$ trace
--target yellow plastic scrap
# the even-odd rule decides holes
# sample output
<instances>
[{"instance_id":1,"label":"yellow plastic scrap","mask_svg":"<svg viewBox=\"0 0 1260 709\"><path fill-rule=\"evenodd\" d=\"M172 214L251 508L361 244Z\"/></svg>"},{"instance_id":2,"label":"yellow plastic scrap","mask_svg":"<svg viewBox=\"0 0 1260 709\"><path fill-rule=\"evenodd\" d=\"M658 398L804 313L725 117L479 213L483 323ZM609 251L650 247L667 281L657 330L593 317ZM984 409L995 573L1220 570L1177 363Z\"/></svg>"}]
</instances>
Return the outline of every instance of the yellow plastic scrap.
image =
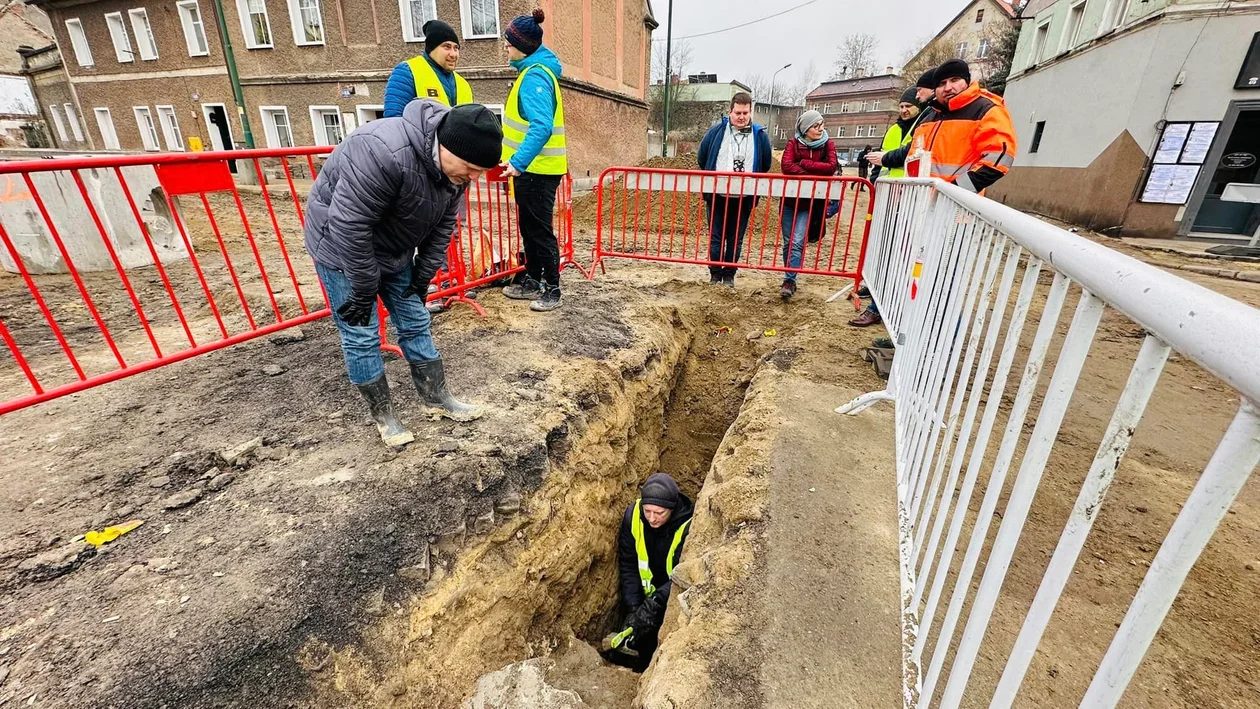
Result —
<instances>
[{"instance_id":1,"label":"yellow plastic scrap","mask_svg":"<svg viewBox=\"0 0 1260 709\"><path fill-rule=\"evenodd\" d=\"M763 333L765 337L774 337L778 334L776 329L768 329Z\"/></svg>"},{"instance_id":2,"label":"yellow plastic scrap","mask_svg":"<svg viewBox=\"0 0 1260 709\"><path fill-rule=\"evenodd\" d=\"M110 526L99 532L94 530L87 531L84 537L84 541L94 546L99 547L114 540L144 524L145 521L141 519L135 519L116 525Z\"/></svg>"}]
</instances>

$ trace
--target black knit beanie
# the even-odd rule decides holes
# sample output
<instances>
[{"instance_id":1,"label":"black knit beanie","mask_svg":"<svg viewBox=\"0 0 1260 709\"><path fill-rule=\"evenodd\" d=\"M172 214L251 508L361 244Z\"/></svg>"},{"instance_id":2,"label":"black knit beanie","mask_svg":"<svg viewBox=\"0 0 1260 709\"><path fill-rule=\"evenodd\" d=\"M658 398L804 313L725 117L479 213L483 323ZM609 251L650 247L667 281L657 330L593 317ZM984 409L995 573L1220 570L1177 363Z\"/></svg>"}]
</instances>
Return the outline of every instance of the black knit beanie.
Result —
<instances>
[{"instance_id":1,"label":"black knit beanie","mask_svg":"<svg viewBox=\"0 0 1260 709\"><path fill-rule=\"evenodd\" d=\"M503 136L500 126L494 114L484 106L479 104L463 104L450 109L439 125L437 132L438 143L456 156L476 166L487 169L493 168L500 163Z\"/></svg>"},{"instance_id":2,"label":"black knit beanie","mask_svg":"<svg viewBox=\"0 0 1260 709\"><path fill-rule=\"evenodd\" d=\"M934 69L929 69L921 74L916 83L916 88L922 88L932 90L936 89L936 83L934 80Z\"/></svg>"},{"instance_id":3,"label":"black knit beanie","mask_svg":"<svg viewBox=\"0 0 1260 709\"><path fill-rule=\"evenodd\" d=\"M899 103L906 103L917 106L921 106L917 98L917 94L919 87L914 86L906 89L900 97Z\"/></svg>"},{"instance_id":4,"label":"black knit beanie","mask_svg":"<svg viewBox=\"0 0 1260 709\"><path fill-rule=\"evenodd\" d=\"M678 485L669 475L662 473L657 473L650 476L643 485L641 495L642 504L649 504L672 510L678 506L680 495Z\"/></svg>"},{"instance_id":5,"label":"black knit beanie","mask_svg":"<svg viewBox=\"0 0 1260 709\"><path fill-rule=\"evenodd\" d=\"M946 61L934 70L933 75L934 80L938 86L942 81L952 78L962 78L969 83L971 82L971 72L968 64L962 59L955 58Z\"/></svg>"},{"instance_id":6,"label":"black knit beanie","mask_svg":"<svg viewBox=\"0 0 1260 709\"><path fill-rule=\"evenodd\" d=\"M427 55L446 42L453 42L459 46L459 39L454 29L446 22L434 19L426 22L422 28L425 39L425 51Z\"/></svg>"}]
</instances>

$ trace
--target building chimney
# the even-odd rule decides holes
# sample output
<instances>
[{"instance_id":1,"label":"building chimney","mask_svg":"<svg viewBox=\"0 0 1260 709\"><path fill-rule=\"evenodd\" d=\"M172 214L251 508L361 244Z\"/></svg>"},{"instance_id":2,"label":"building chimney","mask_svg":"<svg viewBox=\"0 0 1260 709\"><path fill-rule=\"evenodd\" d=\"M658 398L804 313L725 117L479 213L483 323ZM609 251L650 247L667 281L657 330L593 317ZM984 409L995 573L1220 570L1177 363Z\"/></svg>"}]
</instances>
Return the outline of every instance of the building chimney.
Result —
<instances>
[{"instance_id":1,"label":"building chimney","mask_svg":"<svg viewBox=\"0 0 1260 709\"><path fill-rule=\"evenodd\" d=\"M890 75L894 74L894 67L892 66L887 66L886 69L886 74Z\"/></svg>"},{"instance_id":2,"label":"building chimney","mask_svg":"<svg viewBox=\"0 0 1260 709\"><path fill-rule=\"evenodd\" d=\"M865 76L866 71L864 67L857 67L854 72L854 78L861 78Z\"/></svg>"}]
</instances>

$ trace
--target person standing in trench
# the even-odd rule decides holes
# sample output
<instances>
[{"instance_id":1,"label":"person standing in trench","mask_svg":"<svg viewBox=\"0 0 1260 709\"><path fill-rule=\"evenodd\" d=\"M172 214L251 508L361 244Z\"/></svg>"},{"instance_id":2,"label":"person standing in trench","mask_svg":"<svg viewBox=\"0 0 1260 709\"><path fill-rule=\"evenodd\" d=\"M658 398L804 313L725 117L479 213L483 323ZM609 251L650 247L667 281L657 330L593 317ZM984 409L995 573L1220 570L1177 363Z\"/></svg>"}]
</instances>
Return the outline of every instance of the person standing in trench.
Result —
<instances>
[{"instance_id":1,"label":"person standing in trench","mask_svg":"<svg viewBox=\"0 0 1260 709\"><path fill-rule=\"evenodd\" d=\"M618 630L605 638L603 645L609 661L641 671L646 669L658 645L658 636L672 589L671 575L680 558L694 511L693 502L679 491L677 484L669 474L657 473L650 476L642 486L640 498L625 510L618 538L619 597L626 615Z\"/></svg>"}]
</instances>

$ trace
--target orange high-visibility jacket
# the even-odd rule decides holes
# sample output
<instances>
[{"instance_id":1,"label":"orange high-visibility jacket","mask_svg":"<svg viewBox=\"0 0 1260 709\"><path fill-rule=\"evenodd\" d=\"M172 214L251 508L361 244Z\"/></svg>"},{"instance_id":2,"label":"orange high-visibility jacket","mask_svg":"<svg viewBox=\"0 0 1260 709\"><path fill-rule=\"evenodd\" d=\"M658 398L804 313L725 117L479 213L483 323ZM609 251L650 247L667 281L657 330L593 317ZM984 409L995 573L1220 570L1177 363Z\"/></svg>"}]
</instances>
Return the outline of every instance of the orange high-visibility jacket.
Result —
<instances>
[{"instance_id":1,"label":"orange high-visibility jacket","mask_svg":"<svg viewBox=\"0 0 1260 709\"><path fill-rule=\"evenodd\" d=\"M944 110L931 112L917 127L910 151L921 149L931 151L931 174L971 191L979 193L1005 175L1013 163L1016 150L1016 137L1011 118L1001 97L980 88L974 81L966 90L952 99Z\"/></svg>"}]
</instances>

